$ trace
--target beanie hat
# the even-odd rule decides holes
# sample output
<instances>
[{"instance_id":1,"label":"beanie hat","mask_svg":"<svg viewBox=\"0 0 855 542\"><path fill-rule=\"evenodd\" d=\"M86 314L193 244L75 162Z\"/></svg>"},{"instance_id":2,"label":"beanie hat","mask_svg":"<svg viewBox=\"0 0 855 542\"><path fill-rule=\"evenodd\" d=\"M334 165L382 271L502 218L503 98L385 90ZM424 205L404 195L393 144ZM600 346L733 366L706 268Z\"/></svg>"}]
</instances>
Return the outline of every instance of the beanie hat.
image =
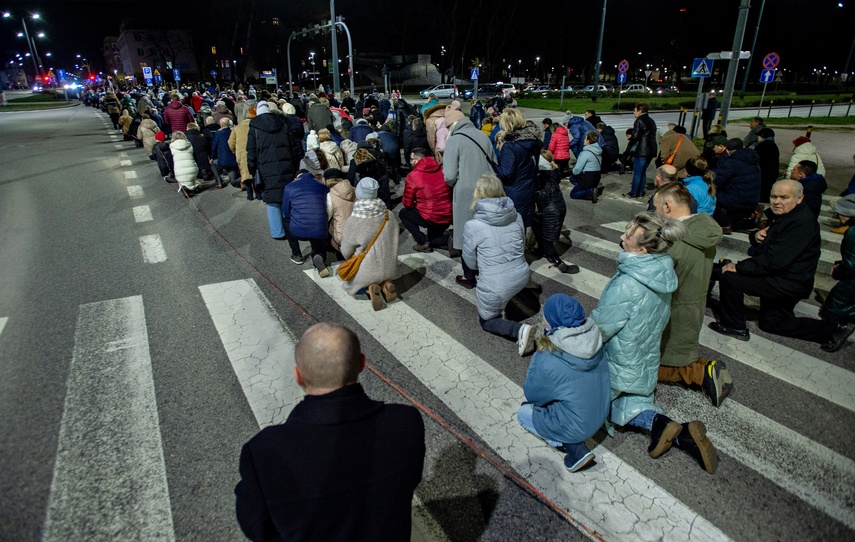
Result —
<instances>
[{"instance_id":1,"label":"beanie hat","mask_svg":"<svg viewBox=\"0 0 855 542\"><path fill-rule=\"evenodd\" d=\"M538 170L543 171L551 171L553 164L541 155L538 158Z\"/></svg>"},{"instance_id":2,"label":"beanie hat","mask_svg":"<svg viewBox=\"0 0 855 542\"><path fill-rule=\"evenodd\" d=\"M454 123L464 118L464 114L458 109L454 109L449 106L446 108L445 115L445 126L450 128Z\"/></svg>"},{"instance_id":3,"label":"beanie hat","mask_svg":"<svg viewBox=\"0 0 855 542\"><path fill-rule=\"evenodd\" d=\"M687 131L685 127L683 126L678 126L675 126L673 130L675 133L682 134L687 134Z\"/></svg>"},{"instance_id":4,"label":"beanie hat","mask_svg":"<svg viewBox=\"0 0 855 542\"><path fill-rule=\"evenodd\" d=\"M346 179L346 174L338 168L330 168L325 171L323 175L325 179Z\"/></svg>"},{"instance_id":5,"label":"beanie hat","mask_svg":"<svg viewBox=\"0 0 855 542\"><path fill-rule=\"evenodd\" d=\"M567 124L573 116L572 112L569 110L567 110L566 113L561 122L563 124Z\"/></svg>"},{"instance_id":6,"label":"beanie hat","mask_svg":"<svg viewBox=\"0 0 855 542\"><path fill-rule=\"evenodd\" d=\"M711 141L712 145L715 146L721 145L722 146L726 146L728 141L726 137L724 136L715 136Z\"/></svg>"},{"instance_id":7,"label":"beanie hat","mask_svg":"<svg viewBox=\"0 0 855 542\"><path fill-rule=\"evenodd\" d=\"M310 130L310 131L307 137L307 149L313 150L319 148L319 139L317 134L315 130Z\"/></svg>"},{"instance_id":8,"label":"beanie hat","mask_svg":"<svg viewBox=\"0 0 855 542\"><path fill-rule=\"evenodd\" d=\"M855 217L855 194L850 194L838 200L834 206L834 212L840 215L845 216L850 218Z\"/></svg>"},{"instance_id":9,"label":"beanie hat","mask_svg":"<svg viewBox=\"0 0 855 542\"><path fill-rule=\"evenodd\" d=\"M378 182L374 179L370 177L363 177L358 184L355 192L357 199L376 199L378 194L379 186Z\"/></svg>"},{"instance_id":10,"label":"beanie hat","mask_svg":"<svg viewBox=\"0 0 855 542\"><path fill-rule=\"evenodd\" d=\"M282 110L284 114L289 115L295 115L296 111L295 107L291 104L286 102L282 106Z\"/></svg>"},{"instance_id":11,"label":"beanie hat","mask_svg":"<svg viewBox=\"0 0 855 542\"><path fill-rule=\"evenodd\" d=\"M548 298L544 304L543 311L544 316L551 329L547 331L547 335L549 335L558 328L568 328L577 327L583 324L586 319L584 308L572 297L566 294L554 294Z\"/></svg>"},{"instance_id":12,"label":"beanie hat","mask_svg":"<svg viewBox=\"0 0 855 542\"><path fill-rule=\"evenodd\" d=\"M270 109L269 105L267 101L262 100L257 103L256 108L256 115L260 115L262 114L269 113Z\"/></svg>"},{"instance_id":13,"label":"beanie hat","mask_svg":"<svg viewBox=\"0 0 855 542\"><path fill-rule=\"evenodd\" d=\"M313 149L309 149L300 163L300 166L304 169L308 171L313 175L320 174L322 173L321 165L316 153Z\"/></svg>"},{"instance_id":14,"label":"beanie hat","mask_svg":"<svg viewBox=\"0 0 855 542\"><path fill-rule=\"evenodd\" d=\"M161 131L158 131L155 135L155 140L159 142L161 142L165 141L165 133Z\"/></svg>"},{"instance_id":15,"label":"beanie hat","mask_svg":"<svg viewBox=\"0 0 855 542\"><path fill-rule=\"evenodd\" d=\"M800 136L795 139L791 142L793 143L794 147L798 147L803 144L811 141L808 137L804 136Z\"/></svg>"},{"instance_id":16,"label":"beanie hat","mask_svg":"<svg viewBox=\"0 0 855 542\"><path fill-rule=\"evenodd\" d=\"M449 109L457 110L461 110L461 102L457 100L453 100L447 107L447 111Z\"/></svg>"}]
</instances>

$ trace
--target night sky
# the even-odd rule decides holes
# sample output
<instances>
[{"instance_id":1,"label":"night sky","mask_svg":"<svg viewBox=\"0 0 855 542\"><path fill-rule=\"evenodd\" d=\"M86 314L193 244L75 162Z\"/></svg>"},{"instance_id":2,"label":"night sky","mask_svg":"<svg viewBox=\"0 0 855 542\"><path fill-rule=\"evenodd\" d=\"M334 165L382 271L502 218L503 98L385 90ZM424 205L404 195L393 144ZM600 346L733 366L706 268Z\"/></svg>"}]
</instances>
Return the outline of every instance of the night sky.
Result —
<instances>
[{"instance_id":1,"label":"night sky","mask_svg":"<svg viewBox=\"0 0 855 542\"><path fill-rule=\"evenodd\" d=\"M357 51L433 54L433 62L459 65L461 54L467 66L473 57L503 67L510 63L515 76L519 67L533 73L537 56L540 75L553 68L558 75L570 67L577 75L590 70L594 63L602 4L601 0L520 2L513 0L433 0L418 3L395 0L336 0L336 14L345 16ZM36 41L44 62L54 67L70 68L78 52L98 66L102 66L101 45L104 36L117 35L121 19L146 14L168 18L176 26L193 27L197 41L214 32L232 33L236 9L281 17L284 45L290 32L329 15L329 0L174 0L170 1L104 0L0 0L0 8L16 16L38 12L42 20L28 23L32 34L43 30L48 38ZM731 49L740 1L734 0L701 1L697 0L609 0L607 10L603 62L606 73L622 58L627 58L634 70L645 64L678 66L710 52ZM828 71L842 71L855 37L855 0L838 7L838 2L826 0L767 0L752 69L759 73L759 58L774 50L783 58L780 67L803 74L826 66ZM0 24L0 51L4 62L27 50L23 39L14 36L21 28L20 21L5 19ZM753 0L742 48L748 50L753 39L761 0ZM310 49L317 50L329 39L322 37L293 44L295 57ZM441 45L447 50L445 59L440 59ZM51 59L44 58L47 51L54 53ZM849 69L855 72L855 59Z\"/></svg>"}]
</instances>

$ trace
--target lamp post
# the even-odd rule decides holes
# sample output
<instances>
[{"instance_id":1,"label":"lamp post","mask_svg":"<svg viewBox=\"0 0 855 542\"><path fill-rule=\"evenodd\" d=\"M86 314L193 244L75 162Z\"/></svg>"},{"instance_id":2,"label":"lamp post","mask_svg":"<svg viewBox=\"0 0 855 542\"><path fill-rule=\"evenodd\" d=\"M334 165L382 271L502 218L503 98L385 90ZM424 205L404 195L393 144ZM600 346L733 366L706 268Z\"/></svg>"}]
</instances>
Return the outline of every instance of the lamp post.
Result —
<instances>
[{"instance_id":1,"label":"lamp post","mask_svg":"<svg viewBox=\"0 0 855 542\"><path fill-rule=\"evenodd\" d=\"M591 97L592 102L597 102L597 97L599 84L600 72L602 61L602 49L606 14L607 0L603 0L603 4L601 22L598 42L595 68L595 72L593 84L593 89Z\"/></svg>"},{"instance_id":2,"label":"lamp post","mask_svg":"<svg viewBox=\"0 0 855 542\"><path fill-rule=\"evenodd\" d=\"M335 13L334 0L330 0L330 15L331 35L332 39L331 50L333 69L333 91L336 96L340 96L340 88L338 60L337 35L337 29L336 25L337 19Z\"/></svg>"},{"instance_id":3,"label":"lamp post","mask_svg":"<svg viewBox=\"0 0 855 542\"><path fill-rule=\"evenodd\" d=\"M41 73L43 76L43 72L39 68L39 63L37 63L37 52L34 50L35 44L29 35L28 28L26 24L26 18L22 17L21 20L23 27L23 33L18 34L19 37L25 37L34 66L34 77L38 77ZM2 17L5 19L9 19L13 18L10 12L3 12ZM31 19L36 20L40 18L39 14L31 14Z\"/></svg>"}]
</instances>

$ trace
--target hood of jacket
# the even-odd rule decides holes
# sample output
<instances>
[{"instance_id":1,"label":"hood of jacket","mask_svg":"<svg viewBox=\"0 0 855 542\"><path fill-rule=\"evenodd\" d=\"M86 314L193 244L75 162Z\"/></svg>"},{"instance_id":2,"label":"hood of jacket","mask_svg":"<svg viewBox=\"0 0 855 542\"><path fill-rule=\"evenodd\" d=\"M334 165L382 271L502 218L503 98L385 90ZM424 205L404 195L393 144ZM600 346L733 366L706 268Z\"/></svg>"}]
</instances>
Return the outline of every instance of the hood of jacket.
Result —
<instances>
[{"instance_id":1,"label":"hood of jacket","mask_svg":"<svg viewBox=\"0 0 855 542\"><path fill-rule=\"evenodd\" d=\"M816 154L817 150L814 144L810 142L807 142L800 145L794 149L793 154Z\"/></svg>"},{"instance_id":2,"label":"hood of jacket","mask_svg":"<svg viewBox=\"0 0 855 542\"><path fill-rule=\"evenodd\" d=\"M345 201L354 202L356 201L355 188L345 179L344 179L329 187L329 191L337 197Z\"/></svg>"},{"instance_id":3,"label":"hood of jacket","mask_svg":"<svg viewBox=\"0 0 855 542\"><path fill-rule=\"evenodd\" d=\"M580 326L569 328L562 327L557 329L548 337L551 342L565 352L554 352L554 354L575 368L581 370L590 370L597 364L598 360L594 358L603 345L600 329L593 319L588 318Z\"/></svg>"},{"instance_id":4,"label":"hood of jacket","mask_svg":"<svg viewBox=\"0 0 855 542\"><path fill-rule=\"evenodd\" d=\"M596 144L586 145L583 147L583 151L588 151L598 156L602 156L602 149L599 145L599 144L594 143Z\"/></svg>"},{"instance_id":5,"label":"hood of jacket","mask_svg":"<svg viewBox=\"0 0 855 542\"><path fill-rule=\"evenodd\" d=\"M540 137L538 137L538 133L535 127L525 126L525 127L506 133L504 137L505 142L518 141L540 141Z\"/></svg>"},{"instance_id":6,"label":"hood of jacket","mask_svg":"<svg viewBox=\"0 0 855 542\"><path fill-rule=\"evenodd\" d=\"M282 115L266 113L258 116L251 120L251 128L256 128L267 133L276 133L284 129L285 117Z\"/></svg>"},{"instance_id":7,"label":"hood of jacket","mask_svg":"<svg viewBox=\"0 0 855 542\"><path fill-rule=\"evenodd\" d=\"M752 165L759 165L759 155L752 149L741 149L730 155L729 160L736 160Z\"/></svg>"},{"instance_id":8,"label":"hood of jacket","mask_svg":"<svg viewBox=\"0 0 855 542\"><path fill-rule=\"evenodd\" d=\"M602 131L601 133L607 135L615 135L615 133L614 129L610 126L605 126Z\"/></svg>"},{"instance_id":9,"label":"hood of jacket","mask_svg":"<svg viewBox=\"0 0 855 542\"><path fill-rule=\"evenodd\" d=\"M623 273L633 278L654 292L661 294L674 292L677 287L677 279L674 269L673 260L666 254L639 254L627 252L620 252L618 259L618 270Z\"/></svg>"},{"instance_id":10,"label":"hood of jacket","mask_svg":"<svg viewBox=\"0 0 855 542\"><path fill-rule=\"evenodd\" d=\"M184 106L178 101L174 100L170 102L168 107L172 108L173 109L178 109Z\"/></svg>"},{"instance_id":11,"label":"hood of jacket","mask_svg":"<svg viewBox=\"0 0 855 542\"><path fill-rule=\"evenodd\" d=\"M170 148L175 149L181 151L187 150L192 148L191 144L188 140L179 139L173 140L170 144Z\"/></svg>"},{"instance_id":12,"label":"hood of jacket","mask_svg":"<svg viewBox=\"0 0 855 542\"><path fill-rule=\"evenodd\" d=\"M701 251L717 246L721 239L722 235L721 227L707 215L703 214L697 214L686 219L684 223L688 232L682 240L687 244Z\"/></svg>"},{"instance_id":13,"label":"hood of jacket","mask_svg":"<svg viewBox=\"0 0 855 542\"><path fill-rule=\"evenodd\" d=\"M499 198L487 198L476 201L475 213L473 218L493 226L506 226L516 221L517 213L512 200L508 197L503 197Z\"/></svg>"},{"instance_id":14,"label":"hood of jacket","mask_svg":"<svg viewBox=\"0 0 855 542\"><path fill-rule=\"evenodd\" d=\"M418 162L413 168L414 171L429 173L434 173L442 170L442 166L437 163L435 159L431 157L425 157Z\"/></svg>"},{"instance_id":15,"label":"hood of jacket","mask_svg":"<svg viewBox=\"0 0 855 542\"><path fill-rule=\"evenodd\" d=\"M563 132L563 134L569 136L567 129L563 126L562 125L558 125L555 129L553 133L553 135L558 134Z\"/></svg>"}]
</instances>

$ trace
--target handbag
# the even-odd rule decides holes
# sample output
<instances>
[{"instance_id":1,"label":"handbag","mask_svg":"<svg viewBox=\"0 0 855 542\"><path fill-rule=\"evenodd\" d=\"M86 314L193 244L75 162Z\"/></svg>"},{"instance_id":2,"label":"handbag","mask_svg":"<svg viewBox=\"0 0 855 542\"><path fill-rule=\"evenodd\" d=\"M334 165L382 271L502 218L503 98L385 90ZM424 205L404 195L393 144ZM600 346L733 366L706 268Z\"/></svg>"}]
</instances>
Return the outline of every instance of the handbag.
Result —
<instances>
[{"instance_id":1,"label":"handbag","mask_svg":"<svg viewBox=\"0 0 855 542\"><path fill-rule=\"evenodd\" d=\"M678 142L674 150L670 155L664 162L665 165L671 165L674 161L676 154L678 151L682 142L683 138L682 134L681 134L678 140Z\"/></svg>"},{"instance_id":2,"label":"handbag","mask_svg":"<svg viewBox=\"0 0 855 542\"><path fill-rule=\"evenodd\" d=\"M338 266L337 273L340 278L344 281L350 281L355 277L363 260L372 246L379 237L385 226L389 215L387 211L379 229L374 237L364 250L357 254L353 255Z\"/></svg>"}]
</instances>

